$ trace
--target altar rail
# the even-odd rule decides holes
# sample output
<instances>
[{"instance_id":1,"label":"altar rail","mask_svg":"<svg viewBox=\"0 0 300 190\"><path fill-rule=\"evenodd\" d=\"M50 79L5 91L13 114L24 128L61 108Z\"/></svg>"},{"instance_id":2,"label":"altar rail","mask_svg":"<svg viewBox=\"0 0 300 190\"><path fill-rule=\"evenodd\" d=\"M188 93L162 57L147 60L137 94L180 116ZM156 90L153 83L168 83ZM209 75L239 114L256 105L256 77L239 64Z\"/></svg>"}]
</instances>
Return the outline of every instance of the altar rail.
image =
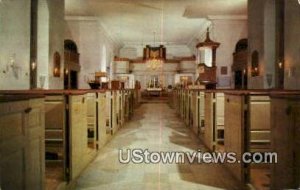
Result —
<instances>
[{"instance_id":1,"label":"altar rail","mask_svg":"<svg viewBox=\"0 0 300 190\"><path fill-rule=\"evenodd\" d=\"M9 155L2 152L12 146L1 147L1 173L11 174L18 177L5 176L1 176L1 188L6 189L20 189L24 188L26 183L26 189L45 189L48 180L61 180L60 188L71 188L75 180L85 168L96 156L98 152L117 132L133 115L133 111L138 102L135 98L136 90L126 89L124 90L51 90L0 91L0 129L6 130L9 134L13 133L14 128L8 123L10 116L6 114L9 109L13 116L24 103L20 97L38 96L41 108L38 116L33 118L40 131L39 141L32 141L32 144L26 152L31 152L32 156L21 159L10 160L10 167L4 167ZM60 179L45 179L45 171L47 173L59 168L58 172ZM20 172L16 176L14 171L19 171L20 164L24 164L24 167L33 167L30 174ZM2 145L9 145L9 141L1 136ZM22 124L21 118L16 117L13 122ZM32 113L37 113L32 107ZM20 151L24 144L20 144ZM36 102L34 99L29 102ZM40 177L35 177L35 173ZM24 107L25 111L28 107Z\"/></svg>"},{"instance_id":2,"label":"altar rail","mask_svg":"<svg viewBox=\"0 0 300 190\"><path fill-rule=\"evenodd\" d=\"M257 189L261 188L255 178L258 173L266 174L271 177L264 185L272 189L297 189L300 185L300 151L299 147L300 143L300 91L253 90L245 90L241 91L233 90L203 90L179 89L173 91L171 98L172 106L185 123L211 151L226 152L236 152L239 159L244 152L276 152L278 155L278 164L253 163L247 164L243 163L225 164L226 167L235 178L239 180L242 186L251 186Z\"/></svg>"}]
</instances>

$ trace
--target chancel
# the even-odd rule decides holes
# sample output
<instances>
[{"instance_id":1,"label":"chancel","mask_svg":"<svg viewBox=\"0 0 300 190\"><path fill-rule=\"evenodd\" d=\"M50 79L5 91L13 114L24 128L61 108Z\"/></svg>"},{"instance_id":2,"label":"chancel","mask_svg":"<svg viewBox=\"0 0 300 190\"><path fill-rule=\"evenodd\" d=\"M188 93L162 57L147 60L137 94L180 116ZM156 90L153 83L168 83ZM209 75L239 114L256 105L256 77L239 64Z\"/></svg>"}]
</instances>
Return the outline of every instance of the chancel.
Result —
<instances>
[{"instance_id":1,"label":"chancel","mask_svg":"<svg viewBox=\"0 0 300 190\"><path fill-rule=\"evenodd\" d=\"M32 190L141 189L188 189L267 190L300 189L300 37L300 4L298 0L98 0L0 0L0 190Z\"/></svg>"}]
</instances>

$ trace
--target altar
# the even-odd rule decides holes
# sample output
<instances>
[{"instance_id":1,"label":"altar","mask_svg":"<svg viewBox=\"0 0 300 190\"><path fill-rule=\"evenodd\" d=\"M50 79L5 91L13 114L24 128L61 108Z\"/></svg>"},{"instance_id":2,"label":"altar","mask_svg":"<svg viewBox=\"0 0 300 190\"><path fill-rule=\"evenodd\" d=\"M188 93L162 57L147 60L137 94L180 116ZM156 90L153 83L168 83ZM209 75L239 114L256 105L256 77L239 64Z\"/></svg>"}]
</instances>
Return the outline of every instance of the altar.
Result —
<instances>
[{"instance_id":1,"label":"altar","mask_svg":"<svg viewBox=\"0 0 300 190\"><path fill-rule=\"evenodd\" d=\"M162 96L162 88L147 88L146 91L147 91L147 95L150 96Z\"/></svg>"},{"instance_id":2,"label":"altar","mask_svg":"<svg viewBox=\"0 0 300 190\"><path fill-rule=\"evenodd\" d=\"M151 76L150 81L149 81L146 89L147 95L148 96L162 96L162 92L163 90L162 86L163 86L161 81L159 80L159 76L155 75L153 76Z\"/></svg>"}]
</instances>

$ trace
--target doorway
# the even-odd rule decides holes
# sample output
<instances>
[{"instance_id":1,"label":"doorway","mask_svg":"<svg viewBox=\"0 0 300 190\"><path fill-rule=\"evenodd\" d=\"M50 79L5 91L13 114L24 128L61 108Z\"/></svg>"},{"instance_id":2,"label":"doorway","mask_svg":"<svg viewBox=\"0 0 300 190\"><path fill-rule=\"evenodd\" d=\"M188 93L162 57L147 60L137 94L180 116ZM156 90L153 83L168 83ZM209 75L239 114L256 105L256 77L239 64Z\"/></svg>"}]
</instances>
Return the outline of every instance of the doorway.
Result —
<instances>
[{"instance_id":1,"label":"doorway","mask_svg":"<svg viewBox=\"0 0 300 190\"><path fill-rule=\"evenodd\" d=\"M64 59L65 64L64 73L64 89L78 89L78 74L80 71L79 55L77 46L75 42L71 40L65 40L64 45L65 57L64 55L65 61Z\"/></svg>"},{"instance_id":2,"label":"doorway","mask_svg":"<svg viewBox=\"0 0 300 190\"><path fill-rule=\"evenodd\" d=\"M234 76L235 85L235 89L247 89L247 77L246 73L240 70L237 70L237 72L236 70L234 74L235 78Z\"/></svg>"},{"instance_id":3,"label":"doorway","mask_svg":"<svg viewBox=\"0 0 300 190\"><path fill-rule=\"evenodd\" d=\"M78 73L77 72L72 70L71 72L70 70L70 88L73 89L78 89Z\"/></svg>"}]
</instances>

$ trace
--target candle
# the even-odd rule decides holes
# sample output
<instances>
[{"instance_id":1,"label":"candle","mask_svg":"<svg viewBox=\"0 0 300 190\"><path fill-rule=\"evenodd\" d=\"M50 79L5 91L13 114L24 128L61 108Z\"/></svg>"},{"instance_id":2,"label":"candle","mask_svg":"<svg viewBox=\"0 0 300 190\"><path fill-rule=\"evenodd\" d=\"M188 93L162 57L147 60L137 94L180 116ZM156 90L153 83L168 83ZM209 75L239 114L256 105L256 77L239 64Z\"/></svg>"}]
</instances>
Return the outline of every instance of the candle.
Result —
<instances>
[{"instance_id":1,"label":"candle","mask_svg":"<svg viewBox=\"0 0 300 190\"><path fill-rule=\"evenodd\" d=\"M36 67L36 63L34 62L33 61L31 67L32 65L32 69L33 71Z\"/></svg>"},{"instance_id":2,"label":"candle","mask_svg":"<svg viewBox=\"0 0 300 190\"><path fill-rule=\"evenodd\" d=\"M55 68L54 70L54 74L57 75L58 73L58 68Z\"/></svg>"}]
</instances>

